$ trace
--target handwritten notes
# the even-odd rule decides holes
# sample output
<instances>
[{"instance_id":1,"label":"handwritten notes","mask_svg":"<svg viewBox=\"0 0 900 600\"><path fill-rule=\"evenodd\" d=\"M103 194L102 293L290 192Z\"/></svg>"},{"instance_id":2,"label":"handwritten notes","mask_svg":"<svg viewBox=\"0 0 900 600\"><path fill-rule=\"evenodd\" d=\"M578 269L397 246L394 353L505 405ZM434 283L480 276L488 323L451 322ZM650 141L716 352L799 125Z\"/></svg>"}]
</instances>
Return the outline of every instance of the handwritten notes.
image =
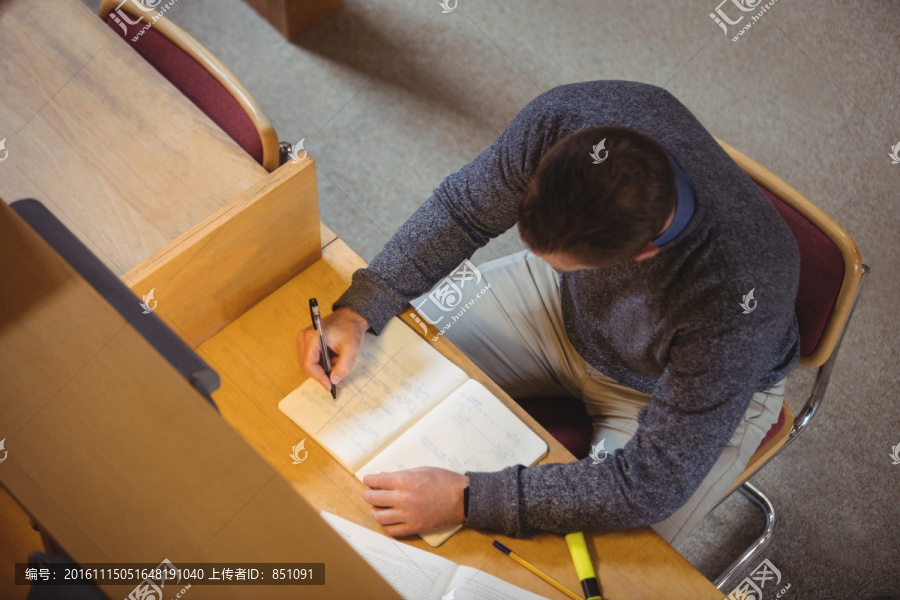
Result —
<instances>
[{"instance_id":1,"label":"handwritten notes","mask_svg":"<svg viewBox=\"0 0 900 600\"><path fill-rule=\"evenodd\" d=\"M298 425L323 445L350 470L354 472L467 379L466 374L450 362L403 323L395 319L390 322L379 337L368 334L359 352L352 372L339 389L336 400L317 382L309 379L280 402L279 408Z\"/></svg>"},{"instance_id":2,"label":"handwritten notes","mask_svg":"<svg viewBox=\"0 0 900 600\"><path fill-rule=\"evenodd\" d=\"M315 439L360 480L367 474L426 466L441 467L461 473L468 471L496 471L515 464L533 465L547 453L547 445L489 391L447 359L398 319L393 319L379 337L367 335L352 372L338 392L336 401L319 383L309 379L278 403L280 410ZM429 544L437 547L459 527L422 535Z\"/></svg>"},{"instance_id":3,"label":"handwritten notes","mask_svg":"<svg viewBox=\"0 0 900 600\"><path fill-rule=\"evenodd\" d=\"M547 444L519 419L479 382L469 379L356 473L360 478L367 474L426 466L435 466L459 472L474 471L494 471L516 464L533 464L547 452Z\"/></svg>"}]
</instances>

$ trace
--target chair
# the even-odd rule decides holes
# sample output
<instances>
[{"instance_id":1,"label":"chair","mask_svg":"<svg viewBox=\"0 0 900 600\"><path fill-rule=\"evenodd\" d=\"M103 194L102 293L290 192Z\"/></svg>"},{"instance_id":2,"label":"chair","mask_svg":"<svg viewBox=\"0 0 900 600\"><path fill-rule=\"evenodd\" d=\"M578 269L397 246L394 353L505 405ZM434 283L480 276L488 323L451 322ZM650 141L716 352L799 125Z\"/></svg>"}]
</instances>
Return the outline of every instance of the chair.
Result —
<instances>
[{"instance_id":1,"label":"chair","mask_svg":"<svg viewBox=\"0 0 900 600\"><path fill-rule=\"evenodd\" d=\"M195 39L158 11L140 4L135 0L102 0L98 14L111 28L124 37L135 50L206 114L249 154L270 172L285 162L291 151L290 143L279 144L273 125L253 98L226 67Z\"/></svg>"},{"instance_id":2,"label":"chair","mask_svg":"<svg viewBox=\"0 0 900 600\"><path fill-rule=\"evenodd\" d=\"M800 366L815 369L815 378L804 405L796 419L784 403L778 422L772 427L743 472L726 495L738 489L763 511L766 521L765 529L757 539L714 583L722 592L732 589L738 576L759 557L773 539L776 525L774 507L768 498L747 480L752 476L807 427L824 398L840 346L856 306L864 278L869 272L869 267L863 264L859 250L848 234L823 211L772 172L722 141L717 140L734 161L748 174L778 211L795 236L800 254L800 278L795 306L800 334Z\"/></svg>"},{"instance_id":3,"label":"chair","mask_svg":"<svg viewBox=\"0 0 900 600\"><path fill-rule=\"evenodd\" d=\"M870 269L862 263L858 248L845 231L810 201L773 173L724 142L718 141L731 158L747 173L777 210L793 233L800 251L800 278L795 306L800 336L800 366L816 369L815 379L804 406L796 419L785 402L777 421L771 428L751 458L745 470L721 500L737 489L757 505L764 513L766 524L764 531L744 553L713 582L720 591L732 590L738 577L768 547L774 536L776 524L774 507L766 495L747 480L752 476L807 427L824 398L842 339L854 311L864 276ZM573 398L536 398L516 401L579 459L589 453L592 426L581 402Z\"/></svg>"}]
</instances>

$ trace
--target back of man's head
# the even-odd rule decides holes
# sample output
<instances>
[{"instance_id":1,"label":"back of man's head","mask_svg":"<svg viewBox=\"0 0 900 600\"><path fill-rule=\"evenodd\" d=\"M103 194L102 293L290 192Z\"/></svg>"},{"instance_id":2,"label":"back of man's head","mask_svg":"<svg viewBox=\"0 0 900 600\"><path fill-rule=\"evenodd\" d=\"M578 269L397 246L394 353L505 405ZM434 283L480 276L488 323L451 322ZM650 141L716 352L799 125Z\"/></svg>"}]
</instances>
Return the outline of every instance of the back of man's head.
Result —
<instances>
[{"instance_id":1,"label":"back of man's head","mask_svg":"<svg viewBox=\"0 0 900 600\"><path fill-rule=\"evenodd\" d=\"M674 171L665 150L650 137L624 127L602 126L579 130L561 139L543 156L535 173L528 185L520 206L519 229L522 240L537 254L565 254L587 265L602 267L634 258L661 232L675 206L677 197Z\"/></svg>"}]
</instances>

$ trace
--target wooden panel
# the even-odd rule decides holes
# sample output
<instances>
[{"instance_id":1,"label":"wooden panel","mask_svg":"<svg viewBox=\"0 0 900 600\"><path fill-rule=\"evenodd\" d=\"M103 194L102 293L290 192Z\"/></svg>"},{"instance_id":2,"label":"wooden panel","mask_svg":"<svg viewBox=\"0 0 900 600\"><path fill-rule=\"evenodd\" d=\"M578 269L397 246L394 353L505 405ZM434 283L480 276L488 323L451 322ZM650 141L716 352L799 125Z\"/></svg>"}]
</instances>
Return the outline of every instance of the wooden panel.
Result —
<instances>
[{"instance_id":1,"label":"wooden panel","mask_svg":"<svg viewBox=\"0 0 900 600\"><path fill-rule=\"evenodd\" d=\"M289 40L311 27L341 7L341 0L244 0L259 14L268 21Z\"/></svg>"},{"instance_id":2,"label":"wooden panel","mask_svg":"<svg viewBox=\"0 0 900 600\"><path fill-rule=\"evenodd\" d=\"M128 272L122 278L140 298L153 290L157 306L155 312L190 344L195 347L319 258L321 254L322 241L318 210L315 162L308 157L298 163L288 162Z\"/></svg>"},{"instance_id":3,"label":"wooden panel","mask_svg":"<svg viewBox=\"0 0 900 600\"><path fill-rule=\"evenodd\" d=\"M324 250L322 258L201 345L197 350L222 377L222 387L214 396L226 420L274 468L278 469L299 493L316 508L329 511L380 532L361 496L365 487L302 430L278 410L277 404L284 396L303 382L296 349L296 333L310 324L307 299L315 295L325 313L348 285L353 272L366 264L338 238ZM647 529L587 534L606 598L681 598L685 600L720 599L722 594L654 531ZM489 532L463 529L438 548L432 548L415 536L402 541L446 557L458 563L478 568L549 598L566 598L562 594L495 550L490 543L497 538L575 591L580 588L564 538L543 534L526 540L512 539ZM485 385L548 443L551 452L543 462L569 462L573 457L448 340L441 337L433 346ZM298 465L291 464L291 447L304 439L309 459ZM422 335L421 327L404 317Z\"/></svg>"},{"instance_id":4,"label":"wooden panel","mask_svg":"<svg viewBox=\"0 0 900 600\"><path fill-rule=\"evenodd\" d=\"M43 0L38 4L25 0L0 1L0 36L7 51L0 52L0 139L6 138L8 157L0 166L0 195L9 202L31 196L43 202L61 221L74 223L73 232L89 246L102 248L101 259L120 275L266 175L266 171L79 0Z\"/></svg>"},{"instance_id":5,"label":"wooden panel","mask_svg":"<svg viewBox=\"0 0 900 600\"><path fill-rule=\"evenodd\" d=\"M174 563L246 561L325 562L328 586L307 586L303 598L397 598L396 594L325 524L280 475L244 442L214 409L6 205L0 203L0 280L10 284L0 288L0 381L15 380L16 389L0 385L0 405L9 455L0 467L0 482L78 562L158 563L165 557ZM296 598L295 586L231 586L193 586L191 598ZM110 597L124 597L132 586L102 586ZM81 337L103 341L91 351L81 351ZM75 324L62 337L56 329L63 317ZM44 374L67 374L47 383Z\"/></svg>"},{"instance_id":6,"label":"wooden panel","mask_svg":"<svg viewBox=\"0 0 900 600\"><path fill-rule=\"evenodd\" d=\"M323 223L320 223L321 236L321 240L322 248L324 248L337 239L337 235L329 228Z\"/></svg>"}]
</instances>

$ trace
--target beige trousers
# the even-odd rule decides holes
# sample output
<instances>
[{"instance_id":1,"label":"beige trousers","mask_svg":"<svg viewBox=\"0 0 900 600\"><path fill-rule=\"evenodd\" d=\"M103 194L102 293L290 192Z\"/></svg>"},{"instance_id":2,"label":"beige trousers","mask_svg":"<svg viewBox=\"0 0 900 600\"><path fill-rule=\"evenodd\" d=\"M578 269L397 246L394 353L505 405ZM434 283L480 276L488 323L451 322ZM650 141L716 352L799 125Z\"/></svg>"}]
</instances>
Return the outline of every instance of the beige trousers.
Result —
<instances>
[{"instance_id":1,"label":"beige trousers","mask_svg":"<svg viewBox=\"0 0 900 600\"><path fill-rule=\"evenodd\" d=\"M435 325L496 382L513 398L571 396L581 399L593 421L592 446L605 439L605 449L610 452L625 445L637 431L637 414L650 399L649 395L629 388L612 380L584 361L571 344L564 329L559 298L558 273L527 250L484 264L478 269L483 279L463 281L461 302L452 308L430 302L427 294L412 303L433 319L443 318ZM728 445L698 489L677 512L652 527L670 543L676 545L689 536L691 532L716 505L741 473L771 426L777 421L783 401L785 380L768 389L754 394L748 409Z\"/></svg>"}]
</instances>

